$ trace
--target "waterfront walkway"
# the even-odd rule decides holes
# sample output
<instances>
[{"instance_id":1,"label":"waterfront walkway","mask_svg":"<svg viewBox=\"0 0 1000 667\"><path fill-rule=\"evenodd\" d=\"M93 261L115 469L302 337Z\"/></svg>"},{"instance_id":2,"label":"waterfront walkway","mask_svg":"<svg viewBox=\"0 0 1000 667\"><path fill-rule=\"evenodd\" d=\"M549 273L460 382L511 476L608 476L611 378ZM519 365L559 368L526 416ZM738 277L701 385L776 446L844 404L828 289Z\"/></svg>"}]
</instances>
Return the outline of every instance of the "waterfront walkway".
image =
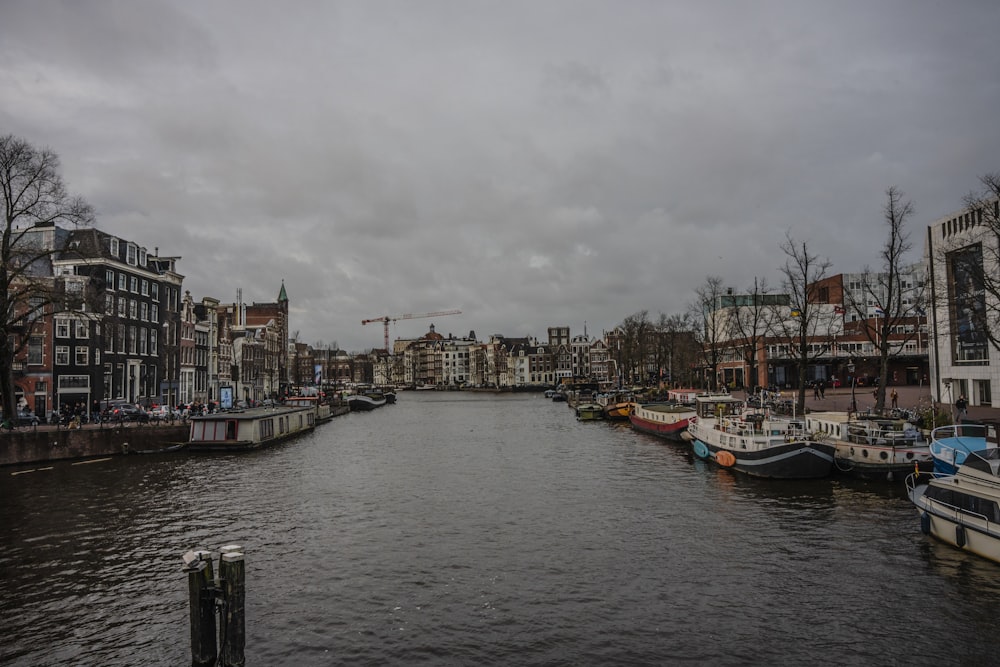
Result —
<instances>
[{"instance_id":1,"label":"waterfront walkway","mask_svg":"<svg viewBox=\"0 0 1000 667\"><path fill-rule=\"evenodd\" d=\"M812 411L848 411L851 406L851 387L841 387L834 389L826 389L825 398L815 399L813 389L807 389L805 407ZM932 399L929 387L911 386L894 386L899 395L898 407L902 409L926 408L932 406ZM1000 407L968 406L966 420L1000 420ZM855 394L858 411L864 411L875 405L872 387L855 387ZM782 390L781 394L782 398L794 401L797 393L793 390ZM951 413L953 406L948 402L940 407ZM733 392L737 396L744 397L744 392ZM887 394L886 405L891 405ZM887 391L893 390L891 385Z\"/></svg>"}]
</instances>

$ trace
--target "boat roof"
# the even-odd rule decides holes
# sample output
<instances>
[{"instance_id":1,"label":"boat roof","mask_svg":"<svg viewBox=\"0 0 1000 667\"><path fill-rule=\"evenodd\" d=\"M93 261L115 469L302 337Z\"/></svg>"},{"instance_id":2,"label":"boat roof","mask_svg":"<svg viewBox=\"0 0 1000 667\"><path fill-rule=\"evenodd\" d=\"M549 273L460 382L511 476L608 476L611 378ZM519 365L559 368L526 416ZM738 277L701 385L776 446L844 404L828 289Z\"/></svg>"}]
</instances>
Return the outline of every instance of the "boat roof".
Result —
<instances>
[{"instance_id":1,"label":"boat roof","mask_svg":"<svg viewBox=\"0 0 1000 667\"><path fill-rule=\"evenodd\" d=\"M235 419L240 420L249 420L290 414L303 411L311 411L315 409L314 406L282 406L261 407L257 407L245 409L236 409L208 414L191 416L191 420L205 421L214 420L214 421Z\"/></svg>"},{"instance_id":2,"label":"boat roof","mask_svg":"<svg viewBox=\"0 0 1000 667\"><path fill-rule=\"evenodd\" d=\"M713 403L743 403L744 399L735 397L729 394L702 394L695 397L696 401L700 403L712 402Z\"/></svg>"}]
</instances>

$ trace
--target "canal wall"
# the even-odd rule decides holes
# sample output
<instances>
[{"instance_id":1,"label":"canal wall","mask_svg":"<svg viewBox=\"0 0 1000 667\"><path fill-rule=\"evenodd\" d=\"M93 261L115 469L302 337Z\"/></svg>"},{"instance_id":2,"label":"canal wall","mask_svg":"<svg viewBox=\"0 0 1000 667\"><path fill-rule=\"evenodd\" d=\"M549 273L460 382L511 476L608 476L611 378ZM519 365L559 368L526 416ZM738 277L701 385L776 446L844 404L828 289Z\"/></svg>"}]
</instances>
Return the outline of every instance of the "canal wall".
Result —
<instances>
[{"instance_id":1,"label":"canal wall","mask_svg":"<svg viewBox=\"0 0 1000 667\"><path fill-rule=\"evenodd\" d=\"M50 427L26 428L0 434L0 466L29 464L68 459L76 459L132 453L148 453L160 451L188 441L188 425L182 424L161 426L93 427L71 429Z\"/></svg>"}]
</instances>

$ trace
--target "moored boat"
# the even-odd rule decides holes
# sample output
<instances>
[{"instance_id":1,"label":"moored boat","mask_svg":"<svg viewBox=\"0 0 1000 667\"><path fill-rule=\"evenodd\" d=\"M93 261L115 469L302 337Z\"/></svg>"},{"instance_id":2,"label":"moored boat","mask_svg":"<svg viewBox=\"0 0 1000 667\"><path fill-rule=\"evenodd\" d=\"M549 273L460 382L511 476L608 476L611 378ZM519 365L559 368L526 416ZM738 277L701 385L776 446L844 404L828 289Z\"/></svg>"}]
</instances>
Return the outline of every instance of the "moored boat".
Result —
<instances>
[{"instance_id":1,"label":"moored boat","mask_svg":"<svg viewBox=\"0 0 1000 667\"><path fill-rule=\"evenodd\" d=\"M603 420L604 416L604 411L602 406L597 403L592 403L586 402L577 404L575 409L577 419L583 421L590 421Z\"/></svg>"},{"instance_id":2,"label":"moored boat","mask_svg":"<svg viewBox=\"0 0 1000 667\"><path fill-rule=\"evenodd\" d=\"M667 395L668 401L679 404L692 405L696 403L697 397L701 392L698 390L690 388L676 388L674 389L667 389Z\"/></svg>"},{"instance_id":3,"label":"moored boat","mask_svg":"<svg viewBox=\"0 0 1000 667\"><path fill-rule=\"evenodd\" d=\"M929 475L911 474L906 481L908 496L919 512L921 531L957 548L974 553L1000 564L1000 449L989 448L968 452L954 474L948 475L933 474Z\"/></svg>"},{"instance_id":4,"label":"moored boat","mask_svg":"<svg viewBox=\"0 0 1000 667\"><path fill-rule=\"evenodd\" d=\"M832 443L815 441L806 431L803 420L772 415L769 411L761 412L745 410L740 400L723 396L699 396L697 400L697 416L690 420L687 432L695 454L700 458L713 460L721 466L734 469L752 476L779 479L804 479L825 477L832 473L836 448Z\"/></svg>"},{"instance_id":5,"label":"moored boat","mask_svg":"<svg viewBox=\"0 0 1000 667\"><path fill-rule=\"evenodd\" d=\"M316 424L316 409L311 406L276 406L219 412L190 417L188 449L195 451L236 451L254 449L293 438L313 430Z\"/></svg>"},{"instance_id":6,"label":"moored boat","mask_svg":"<svg viewBox=\"0 0 1000 667\"><path fill-rule=\"evenodd\" d=\"M669 403L634 403L628 419L635 430L667 439L678 441L682 440L682 434L688 426L689 420L696 414L693 407Z\"/></svg>"},{"instance_id":7,"label":"moored boat","mask_svg":"<svg viewBox=\"0 0 1000 667\"><path fill-rule=\"evenodd\" d=\"M933 458L935 472L947 475L954 475L970 453L998 448L998 425L994 422L985 422L981 424L961 424L944 426L933 429L931 433L930 451Z\"/></svg>"},{"instance_id":8,"label":"moored boat","mask_svg":"<svg viewBox=\"0 0 1000 667\"><path fill-rule=\"evenodd\" d=\"M351 411L370 411L380 407L384 406L387 402L384 396L373 394L375 393L355 393L347 396L347 400L350 407Z\"/></svg>"},{"instance_id":9,"label":"moored boat","mask_svg":"<svg viewBox=\"0 0 1000 667\"><path fill-rule=\"evenodd\" d=\"M307 395L305 396L290 396L284 400L284 405L290 407L308 407L312 408L316 415L316 424L324 423L331 420L335 416L332 407L328 401L322 399L318 396Z\"/></svg>"},{"instance_id":10,"label":"moored boat","mask_svg":"<svg viewBox=\"0 0 1000 667\"><path fill-rule=\"evenodd\" d=\"M633 397L630 392L619 391L600 394L596 397L596 402L602 406L604 419L611 421L627 421L631 412Z\"/></svg>"},{"instance_id":11,"label":"moored boat","mask_svg":"<svg viewBox=\"0 0 1000 667\"><path fill-rule=\"evenodd\" d=\"M836 446L835 461L836 471L864 479L902 480L915 469L929 471L933 466L929 443L916 426L903 420L872 417L861 417L844 412L818 412L805 415L805 429L817 441L829 441Z\"/></svg>"}]
</instances>

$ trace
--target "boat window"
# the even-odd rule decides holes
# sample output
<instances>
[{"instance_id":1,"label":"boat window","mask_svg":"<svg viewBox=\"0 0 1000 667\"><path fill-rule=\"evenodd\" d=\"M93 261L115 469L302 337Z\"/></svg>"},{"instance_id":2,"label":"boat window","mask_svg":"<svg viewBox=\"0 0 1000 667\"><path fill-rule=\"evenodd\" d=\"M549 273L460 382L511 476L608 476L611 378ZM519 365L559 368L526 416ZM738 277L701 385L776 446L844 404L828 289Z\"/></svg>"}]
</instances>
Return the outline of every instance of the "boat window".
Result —
<instances>
[{"instance_id":1,"label":"boat window","mask_svg":"<svg viewBox=\"0 0 1000 667\"><path fill-rule=\"evenodd\" d=\"M236 420L227 420L226 423L225 440L235 440L237 436L237 424Z\"/></svg>"}]
</instances>

